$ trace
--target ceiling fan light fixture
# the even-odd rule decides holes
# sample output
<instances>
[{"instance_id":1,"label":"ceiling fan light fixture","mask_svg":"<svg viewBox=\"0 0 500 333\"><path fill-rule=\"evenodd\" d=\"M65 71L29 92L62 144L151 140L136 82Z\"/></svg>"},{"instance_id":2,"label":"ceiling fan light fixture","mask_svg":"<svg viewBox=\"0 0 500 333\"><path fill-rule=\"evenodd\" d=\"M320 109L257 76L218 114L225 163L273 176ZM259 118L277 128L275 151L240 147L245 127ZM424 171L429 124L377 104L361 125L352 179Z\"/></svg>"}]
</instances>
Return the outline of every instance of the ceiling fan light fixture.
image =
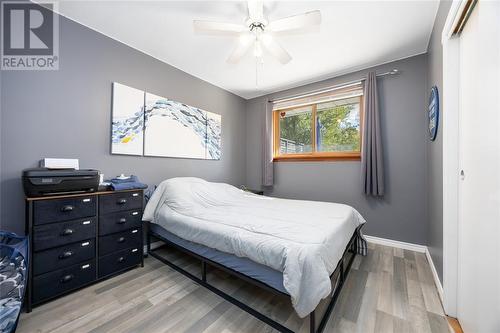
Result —
<instances>
[{"instance_id":1,"label":"ceiling fan light fixture","mask_svg":"<svg viewBox=\"0 0 500 333\"><path fill-rule=\"evenodd\" d=\"M272 43L273 39L273 37L272 35L267 33L263 33L262 35L261 33L260 39L264 45L268 45Z\"/></svg>"},{"instance_id":2,"label":"ceiling fan light fixture","mask_svg":"<svg viewBox=\"0 0 500 333\"><path fill-rule=\"evenodd\" d=\"M250 42L251 42L252 39L254 39L254 36L248 33L244 33L239 36L239 42L241 45L245 45Z\"/></svg>"},{"instance_id":3,"label":"ceiling fan light fixture","mask_svg":"<svg viewBox=\"0 0 500 333\"><path fill-rule=\"evenodd\" d=\"M286 64L290 62L292 58L289 54L272 35L278 33L291 31L298 32L307 32L309 28L321 24L321 12L318 10L311 11L275 20L271 22L265 18L263 1L255 0L247 1L248 13L244 26L232 23L224 23L211 21L193 20L195 32L207 33L215 35L223 33L239 36L239 41L227 60L228 63L233 64L237 63L253 46L253 55L262 61L263 51L275 58L282 64Z\"/></svg>"},{"instance_id":4,"label":"ceiling fan light fixture","mask_svg":"<svg viewBox=\"0 0 500 333\"><path fill-rule=\"evenodd\" d=\"M262 29L269 24L269 21L264 18L261 18L257 20L254 18L250 18L250 17L245 21L245 25L249 27L251 30L255 28L256 27L261 27Z\"/></svg>"}]
</instances>

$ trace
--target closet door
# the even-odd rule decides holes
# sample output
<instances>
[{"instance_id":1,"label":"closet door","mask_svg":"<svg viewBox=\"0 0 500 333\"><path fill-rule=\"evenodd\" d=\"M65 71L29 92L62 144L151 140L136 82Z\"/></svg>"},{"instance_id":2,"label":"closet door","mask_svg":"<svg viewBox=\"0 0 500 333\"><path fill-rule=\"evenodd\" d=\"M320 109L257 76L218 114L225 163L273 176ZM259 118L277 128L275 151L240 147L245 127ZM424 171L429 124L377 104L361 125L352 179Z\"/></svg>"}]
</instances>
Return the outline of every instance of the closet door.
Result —
<instances>
[{"instance_id":1,"label":"closet door","mask_svg":"<svg viewBox=\"0 0 500 333\"><path fill-rule=\"evenodd\" d=\"M496 1L478 1L460 37L460 143L459 228L458 306L458 318L465 332L491 333L500 331L500 101L500 3Z\"/></svg>"}]
</instances>

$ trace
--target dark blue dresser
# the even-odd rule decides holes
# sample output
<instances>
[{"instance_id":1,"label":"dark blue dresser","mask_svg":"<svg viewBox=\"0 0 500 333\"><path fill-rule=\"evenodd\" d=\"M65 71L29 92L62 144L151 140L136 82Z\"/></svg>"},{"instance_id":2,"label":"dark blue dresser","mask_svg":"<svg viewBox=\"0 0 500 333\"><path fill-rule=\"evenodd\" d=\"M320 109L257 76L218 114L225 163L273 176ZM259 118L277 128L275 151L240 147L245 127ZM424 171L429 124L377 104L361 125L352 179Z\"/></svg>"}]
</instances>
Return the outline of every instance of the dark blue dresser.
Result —
<instances>
[{"instance_id":1,"label":"dark blue dresser","mask_svg":"<svg viewBox=\"0 0 500 333\"><path fill-rule=\"evenodd\" d=\"M143 235L142 230L143 190L129 190L125 191L101 192L83 194L30 198L26 198L26 231L31 237L29 278L26 303L28 313L35 306L129 269L143 264Z\"/></svg>"}]
</instances>

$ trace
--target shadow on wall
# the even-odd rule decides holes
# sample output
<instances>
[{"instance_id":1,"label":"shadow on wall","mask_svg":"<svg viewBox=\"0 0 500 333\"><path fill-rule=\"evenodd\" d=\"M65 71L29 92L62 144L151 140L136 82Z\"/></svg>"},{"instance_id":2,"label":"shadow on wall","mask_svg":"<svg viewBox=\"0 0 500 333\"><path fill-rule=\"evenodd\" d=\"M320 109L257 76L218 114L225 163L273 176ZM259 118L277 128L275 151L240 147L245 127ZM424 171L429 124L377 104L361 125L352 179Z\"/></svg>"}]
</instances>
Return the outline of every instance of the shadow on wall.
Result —
<instances>
[{"instance_id":1,"label":"shadow on wall","mask_svg":"<svg viewBox=\"0 0 500 333\"><path fill-rule=\"evenodd\" d=\"M2 200L0 209L2 210L6 209L7 202L14 200L18 202L24 202L24 195L21 178L21 173L18 178L14 178L2 180L1 185L2 196ZM0 224L0 229L15 232L19 234L24 232L24 227L25 223L24 219L16 218L16 221L6 221L0 216L1 219ZM22 213L21 216L25 216Z\"/></svg>"}]
</instances>

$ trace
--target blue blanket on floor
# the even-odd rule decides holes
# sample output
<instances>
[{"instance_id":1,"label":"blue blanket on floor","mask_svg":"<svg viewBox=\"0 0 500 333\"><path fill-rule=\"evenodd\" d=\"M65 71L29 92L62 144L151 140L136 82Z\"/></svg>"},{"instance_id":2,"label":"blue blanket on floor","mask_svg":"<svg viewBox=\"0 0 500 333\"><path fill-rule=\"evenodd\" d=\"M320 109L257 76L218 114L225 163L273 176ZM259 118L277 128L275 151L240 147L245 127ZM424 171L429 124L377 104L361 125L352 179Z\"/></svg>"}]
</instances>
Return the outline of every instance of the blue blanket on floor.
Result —
<instances>
[{"instance_id":1,"label":"blue blanket on floor","mask_svg":"<svg viewBox=\"0 0 500 333\"><path fill-rule=\"evenodd\" d=\"M22 306L27 281L28 269L28 238L19 236L12 233L0 231L0 318L0 333L10 333L15 331Z\"/></svg>"}]
</instances>

